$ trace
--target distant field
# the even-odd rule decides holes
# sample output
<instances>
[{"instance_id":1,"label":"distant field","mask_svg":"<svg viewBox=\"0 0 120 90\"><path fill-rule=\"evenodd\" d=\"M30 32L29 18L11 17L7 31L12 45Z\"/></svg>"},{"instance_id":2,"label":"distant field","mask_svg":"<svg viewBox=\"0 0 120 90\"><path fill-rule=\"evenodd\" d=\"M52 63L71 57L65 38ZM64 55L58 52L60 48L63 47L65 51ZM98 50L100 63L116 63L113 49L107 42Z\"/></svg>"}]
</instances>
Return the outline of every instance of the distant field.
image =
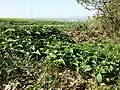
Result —
<instances>
[{"instance_id":1,"label":"distant field","mask_svg":"<svg viewBox=\"0 0 120 90\"><path fill-rule=\"evenodd\" d=\"M35 24L42 24L40 25L47 24L55 24L53 25L60 24L66 24L79 23L79 21L71 21L73 22L69 21L64 21L52 20L47 19L49 20L46 19L46 20L33 19L29 19L15 18L0 18L0 23L11 24L16 25L20 24L18 25L27 25L25 24L29 25L30 23L30 25Z\"/></svg>"}]
</instances>

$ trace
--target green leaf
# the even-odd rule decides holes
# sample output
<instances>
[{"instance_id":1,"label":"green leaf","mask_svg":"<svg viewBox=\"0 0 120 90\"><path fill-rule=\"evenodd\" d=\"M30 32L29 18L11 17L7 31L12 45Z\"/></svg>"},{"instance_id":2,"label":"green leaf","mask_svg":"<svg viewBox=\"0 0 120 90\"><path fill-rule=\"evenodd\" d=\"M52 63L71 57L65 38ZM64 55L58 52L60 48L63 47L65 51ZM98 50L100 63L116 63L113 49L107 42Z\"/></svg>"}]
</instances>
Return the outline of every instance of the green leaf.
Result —
<instances>
[{"instance_id":1,"label":"green leaf","mask_svg":"<svg viewBox=\"0 0 120 90\"><path fill-rule=\"evenodd\" d=\"M56 55L52 53L49 53L50 57L56 58Z\"/></svg>"},{"instance_id":2,"label":"green leaf","mask_svg":"<svg viewBox=\"0 0 120 90\"><path fill-rule=\"evenodd\" d=\"M59 51L55 50L52 52L56 53Z\"/></svg>"},{"instance_id":3,"label":"green leaf","mask_svg":"<svg viewBox=\"0 0 120 90\"><path fill-rule=\"evenodd\" d=\"M23 46L21 45L17 45L18 47L22 47L23 49Z\"/></svg>"},{"instance_id":4,"label":"green leaf","mask_svg":"<svg viewBox=\"0 0 120 90\"><path fill-rule=\"evenodd\" d=\"M19 52L24 53L26 52L23 50L18 50Z\"/></svg>"},{"instance_id":5,"label":"green leaf","mask_svg":"<svg viewBox=\"0 0 120 90\"><path fill-rule=\"evenodd\" d=\"M35 46L34 45L30 47L30 49L35 50Z\"/></svg>"},{"instance_id":6,"label":"green leaf","mask_svg":"<svg viewBox=\"0 0 120 90\"><path fill-rule=\"evenodd\" d=\"M41 54L38 49L36 52L32 52L32 54L36 54L41 55Z\"/></svg>"},{"instance_id":7,"label":"green leaf","mask_svg":"<svg viewBox=\"0 0 120 90\"><path fill-rule=\"evenodd\" d=\"M73 49L71 47L70 52L71 53L73 54Z\"/></svg>"},{"instance_id":8,"label":"green leaf","mask_svg":"<svg viewBox=\"0 0 120 90\"><path fill-rule=\"evenodd\" d=\"M113 70L113 66L111 64L110 66L110 71L112 71Z\"/></svg>"},{"instance_id":9,"label":"green leaf","mask_svg":"<svg viewBox=\"0 0 120 90\"><path fill-rule=\"evenodd\" d=\"M101 73L106 73L106 70L103 68L99 70L101 70Z\"/></svg>"},{"instance_id":10,"label":"green leaf","mask_svg":"<svg viewBox=\"0 0 120 90\"><path fill-rule=\"evenodd\" d=\"M26 33L31 34L31 32L25 29Z\"/></svg>"},{"instance_id":11,"label":"green leaf","mask_svg":"<svg viewBox=\"0 0 120 90\"><path fill-rule=\"evenodd\" d=\"M102 75L99 73L96 77L97 82L100 82L98 83L102 82Z\"/></svg>"},{"instance_id":12,"label":"green leaf","mask_svg":"<svg viewBox=\"0 0 120 90\"><path fill-rule=\"evenodd\" d=\"M40 34L40 32L35 32L36 34Z\"/></svg>"},{"instance_id":13,"label":"green leaf","mask_svg":"<svg viewBox=\"0 0 120 90\"><path fill-rule=\"evenodd\" d=\"M90 71L92 69L90 65L86 65L85 67L85 71Z\"/></svg>"},{"instance_id":14,"label":"green leaf","mask_svg":"<svg viewBox=\"0 0 120 90\"><path fill-rule=\"evenodd\" d=\"M61 64L66 65L63 59L59 59L52 62L57 63Z\"/></svg>"},{"instance_id":15,"label":"green leaf","mask_svg":"<svg viewBox=\"0 0 120 90\"><path fill-rule=\"evenodd\" d=\"M4 32L12 31L15 31L15 29L8 29Z\"/></svg>"},{"instance_id":16,"label":"green leaf","mask_svg":"<svg viewBox=\"0 0 120 90\"><path fill-rule=\"evenodd\" d=\"M76 59L74 63L73 61L73 65L75 65L75 68L76 72L79 72L79 65L78 67L79 61L77 60Z\"/></svg>"},{"instance_id":17,"label":"green leaf","mask_svg":"<svg viewBox=\"0 0 120 90\"><path fill-rule=\"evenodd\" d=\"M49 50L48 49L44 52L42 53L49 54Z\"/></svg>"}]
</instances>

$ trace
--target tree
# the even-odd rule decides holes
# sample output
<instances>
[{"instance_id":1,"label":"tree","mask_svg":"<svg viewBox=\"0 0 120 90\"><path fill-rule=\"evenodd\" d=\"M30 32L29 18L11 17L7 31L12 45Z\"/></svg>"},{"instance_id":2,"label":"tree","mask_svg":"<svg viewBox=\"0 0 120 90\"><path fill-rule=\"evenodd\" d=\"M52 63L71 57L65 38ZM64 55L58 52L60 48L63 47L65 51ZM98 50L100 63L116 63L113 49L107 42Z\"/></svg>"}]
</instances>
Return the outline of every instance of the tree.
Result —
<instances>
[{"instance_id":1,"label":"tree","mask_svg":"<svg viewBox=\"0 0 120 90\"><path fill-rule=\"evenodd\" d=\"M119 12L120 8L120 1L118 0L76 0L78 3L82 5L86 8L90 10L97 10L97 17L100 21L104 28L104 30L106 30L110 32L111 34L112 36L112 34L116 35L120 37L120 10Z\"/></svg>"}]
</instances>

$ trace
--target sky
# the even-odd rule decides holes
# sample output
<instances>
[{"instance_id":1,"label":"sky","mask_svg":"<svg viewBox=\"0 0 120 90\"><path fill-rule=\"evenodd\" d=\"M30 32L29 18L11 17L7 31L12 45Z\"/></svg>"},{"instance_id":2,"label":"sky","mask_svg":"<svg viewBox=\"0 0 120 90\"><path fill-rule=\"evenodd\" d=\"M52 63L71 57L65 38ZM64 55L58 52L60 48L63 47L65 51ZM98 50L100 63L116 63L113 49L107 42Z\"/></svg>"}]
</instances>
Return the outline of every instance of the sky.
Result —
<instances>
[{"instance_id":1,"label":"sky","mask_svg":"<svg viewBox=\"0 0 120 90\"><path fill-rule=\"evenodd\" d=\"M76 0L0 0L0 17L9 18L64 18L79 17L83 17L92 16L94 13L94 11L89 11L85 9L81 5L76 2Z\"/></svg>"}]
</instances>

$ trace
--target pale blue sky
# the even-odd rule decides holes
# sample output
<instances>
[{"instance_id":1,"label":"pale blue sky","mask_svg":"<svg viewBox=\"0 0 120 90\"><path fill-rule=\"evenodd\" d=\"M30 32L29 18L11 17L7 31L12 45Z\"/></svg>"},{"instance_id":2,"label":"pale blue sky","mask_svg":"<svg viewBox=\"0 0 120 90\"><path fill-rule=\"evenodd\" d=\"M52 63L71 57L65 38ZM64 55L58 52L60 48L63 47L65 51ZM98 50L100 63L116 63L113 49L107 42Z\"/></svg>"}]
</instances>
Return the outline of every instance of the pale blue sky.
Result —
<instances>
[{"instance_id":1,"label":"pale blue sky","mask_svg":"<svg viewBox=\"0 0 120 90\"><path fill-rule=\"evenodd\" d=\"M90 11L86 10L80 5L75 1L77 0L0 0L0 17L10 17L14 18L12 17L19 18L32 18L30 17L35 18L61 18L72 17L81 16L79 17L89 16L93 15L93 11Z\"/></svg>"}]
</instances>

